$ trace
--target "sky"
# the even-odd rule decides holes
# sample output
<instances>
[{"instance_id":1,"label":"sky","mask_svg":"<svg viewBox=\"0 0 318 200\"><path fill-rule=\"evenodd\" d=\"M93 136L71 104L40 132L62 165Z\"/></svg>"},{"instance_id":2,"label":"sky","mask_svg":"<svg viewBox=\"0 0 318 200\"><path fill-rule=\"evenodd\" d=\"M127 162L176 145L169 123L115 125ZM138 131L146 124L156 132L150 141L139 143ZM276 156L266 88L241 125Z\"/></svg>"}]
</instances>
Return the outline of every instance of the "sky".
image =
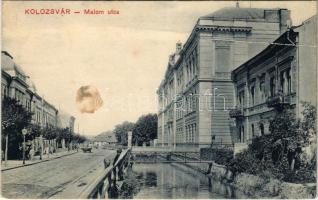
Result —
<instances>
[{"instance_id":1,"label":"sky","mask_svg":"<svg viewBox=\"0 0 318 200\"><path fill-rule=\"evenodd\" d=\"M167 65L169 55L175 51L175 45L177 41L185 42L196 22L199 17L213 12L224 7L235 7L236 1L207 1L193 2L189 1L153 2L121 2L117 1L105 2L72 2L46 1L42 2L34 1L3 1L2 32L2 50L8 51L14 58L15 62L19 64L36 85L37 92L57 108L75 116L75 131L88 135L96 135L102 132L113 129L115 125L125 121L135 122L142 114L157 113L157 100L156 91L164 75ZM240 3L240 7L286 8L290 9L293 25L297 25L316 13L316 1L298 1L262 2L245 1ZM93 86L98 90L103 102L103 106L93 113L81 113L76 104L76 94L79 88L88 85ZM119 15L86 15L82 14L58 15L37 15L25 14L25 9L42 9L61 8L82 11L86 9L119 10Z\"/></svg>"}]
</instances>

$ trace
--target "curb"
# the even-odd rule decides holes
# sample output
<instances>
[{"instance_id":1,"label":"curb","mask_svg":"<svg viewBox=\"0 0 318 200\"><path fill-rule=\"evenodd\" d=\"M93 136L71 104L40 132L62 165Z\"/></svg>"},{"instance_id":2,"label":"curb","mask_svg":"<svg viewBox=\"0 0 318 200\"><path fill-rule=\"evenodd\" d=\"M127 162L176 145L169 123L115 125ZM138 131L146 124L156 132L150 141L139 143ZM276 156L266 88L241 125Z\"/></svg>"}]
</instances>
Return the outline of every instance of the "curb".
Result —
<instances>
[{"instance_id":1,"label":"curb","mask_svg":"<svg viewBox=\"0 0 318 200\"><path fill-rule=\"evenodd\" d=\"M14 169L33 165L40 163L41 163L53 160L67 156L69 156L77 153L79 152L74 152L72 153L59 156L53 158L40 161L36 162L23 165L16 166L4 169L1 169L1 172Z\"/></svg>"}]
</instances>

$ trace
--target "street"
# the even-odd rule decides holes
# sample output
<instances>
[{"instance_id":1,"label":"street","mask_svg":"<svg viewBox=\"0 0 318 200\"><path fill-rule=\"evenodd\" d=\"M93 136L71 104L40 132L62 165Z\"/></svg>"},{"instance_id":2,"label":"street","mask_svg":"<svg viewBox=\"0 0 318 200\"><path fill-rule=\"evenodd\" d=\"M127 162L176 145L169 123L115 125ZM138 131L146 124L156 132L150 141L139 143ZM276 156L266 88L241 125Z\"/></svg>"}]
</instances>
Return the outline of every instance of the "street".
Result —
<instances>
[{"instance_id":1,"label":"street","mask_svg":"<svg viewBox=\"0 0 318 200\"><path fill-rule=\"evenodd\" d=\"M93 149L92 153L84 153L81 151L75 154L46 162L39 163L34 165L10 170L2 172L2 196L9 198L75 198L83 189L88 184L98 176L98 174L102 172L104 168L103 159L105 158L113 160L116 151L110 150L103 150Z\"/></svg>"}]
</instances>

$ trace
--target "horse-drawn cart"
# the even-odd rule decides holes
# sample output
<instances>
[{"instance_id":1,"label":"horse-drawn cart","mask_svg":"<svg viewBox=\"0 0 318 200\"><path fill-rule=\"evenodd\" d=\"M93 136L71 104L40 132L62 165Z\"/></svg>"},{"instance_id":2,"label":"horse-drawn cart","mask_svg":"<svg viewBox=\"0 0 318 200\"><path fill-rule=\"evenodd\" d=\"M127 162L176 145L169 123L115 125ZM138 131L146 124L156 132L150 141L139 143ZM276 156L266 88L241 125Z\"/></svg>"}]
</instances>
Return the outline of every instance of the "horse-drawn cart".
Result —
<instances>
[{"instance_id":1,"label":"horse-drawn cart","mask_svg":"<svg viewBox=\"0 0 318 200\"><path fill-rule=\"evenodd\" d=\"M92 147L83 147L81 148L84 153L89 152L91 153L92 151Z\"/></svg>"}]
</instances>

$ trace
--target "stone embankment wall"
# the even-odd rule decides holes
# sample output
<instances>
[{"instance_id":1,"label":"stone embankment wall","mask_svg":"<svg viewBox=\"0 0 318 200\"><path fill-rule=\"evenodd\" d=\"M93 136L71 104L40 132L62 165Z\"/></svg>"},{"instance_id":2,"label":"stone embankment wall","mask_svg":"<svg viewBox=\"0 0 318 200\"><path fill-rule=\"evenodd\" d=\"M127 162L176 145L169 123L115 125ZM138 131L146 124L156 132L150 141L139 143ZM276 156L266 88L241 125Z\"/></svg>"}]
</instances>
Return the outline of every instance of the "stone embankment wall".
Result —
<instances>
[{"instance_id":1,"label":"stone embankment wall","mask_svg":"<svg viewBox=\"0 0 318 200\"><path fill-rule=\"evenodd\" d=\"M206 175L220 181L224 181L233 186L239 192L246 194L255 198L285 198L297 199L301 198L304 199L311 198L315 198L316 194L316 183L306 184L298 184L283 182L276 179L262 177L244 173L239 174L234 177L232 173L226 170L224 166L213 163L211 171L212 172ZM188 163L184 164L181 164L206 174L208 170L208 163Z\"/></svg>"}]
</instances>

